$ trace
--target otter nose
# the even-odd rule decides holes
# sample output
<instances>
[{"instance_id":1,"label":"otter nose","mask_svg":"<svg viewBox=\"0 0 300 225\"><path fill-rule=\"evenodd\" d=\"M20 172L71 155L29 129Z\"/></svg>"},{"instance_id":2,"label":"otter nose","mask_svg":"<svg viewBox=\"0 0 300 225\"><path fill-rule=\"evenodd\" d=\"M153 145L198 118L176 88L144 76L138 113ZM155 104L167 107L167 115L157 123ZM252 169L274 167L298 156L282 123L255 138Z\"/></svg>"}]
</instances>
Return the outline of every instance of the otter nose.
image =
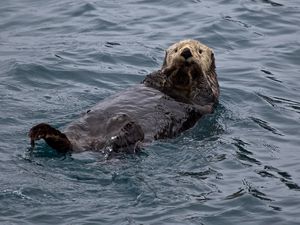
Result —
<instances>
[{"instance_id":1,"label":"otter nose","mask_svg":"<svg viewBox=\"0 0 300 225\"><path fill-rule=\"evenodd\" d=\"M192 57L192 56L191 52L189 48L184 48L181 54L181 56L182 56L186 59L187 59L191 57Z\"/></svg>"}]
</instances>

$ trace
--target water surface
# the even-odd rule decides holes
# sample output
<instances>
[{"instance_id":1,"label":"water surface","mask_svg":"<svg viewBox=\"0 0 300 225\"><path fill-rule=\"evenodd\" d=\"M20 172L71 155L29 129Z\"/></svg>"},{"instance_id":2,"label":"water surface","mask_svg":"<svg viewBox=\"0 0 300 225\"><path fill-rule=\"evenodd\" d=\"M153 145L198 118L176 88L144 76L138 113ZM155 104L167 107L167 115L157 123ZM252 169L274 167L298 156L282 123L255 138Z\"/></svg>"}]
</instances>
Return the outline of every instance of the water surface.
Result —
<instances>
[{"instance_id":1,"label":"water surface","mask_svg":"<svg viewBox=\"0 0 300 225\"><path fill-rule=\"evenodd\" d=\"M66 0L62 1L10 0L0 5L0 203L0 224L203 224L207 225L228 224L300 224L299 208L300 200L299 132L300 122L300 28L300 12L298 1L244 0L238 1L224 0L208 1L204 0L174 1L127 0L123 1L84 1ZM87 109L107 97L143 80L144 76L160 67L164 56L164 49L174 42L188 38L197 39L214 49L221 92L220 103L215 113L204 118L193 128L174 139L155 142L139 155L130 155L108 161L104 160L101 154L86 152L65 157L58 155L41 141L36 150L31 156L27 151L29 144L27 133L32 125L42 122L48 122L61 129Z\"/></svg>"}]
</instances>

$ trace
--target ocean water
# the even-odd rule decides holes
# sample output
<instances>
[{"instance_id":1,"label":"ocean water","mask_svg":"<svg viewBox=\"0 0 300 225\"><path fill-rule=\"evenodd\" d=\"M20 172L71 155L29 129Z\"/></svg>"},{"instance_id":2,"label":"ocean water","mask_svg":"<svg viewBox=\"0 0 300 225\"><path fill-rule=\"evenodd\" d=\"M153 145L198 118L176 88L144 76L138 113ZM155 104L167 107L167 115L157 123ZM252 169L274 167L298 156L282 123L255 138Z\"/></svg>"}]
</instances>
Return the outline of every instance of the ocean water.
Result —
<instances>
[{"instance_id":1,"label":"ocean water","mask_svg":"<svg viewBox=\"0 0 300 225\"><path fill-rule=\"evenodd\" d=\"M104 0L100 1L92 0L77 1L73 0L2 0L0 11L0 224L63 224L68 225L91 224L192 224L213 225L222 224L300 225L300 10L299 1L267 0L189 0L185 1L163 0ZM164 51L171 43L187 38L197 39L214 49L221 92L220 102L215 113L202 119L196 126L174 139L155 142L138 155L129 155L106 161L101 154L88 152L63 157L41 142L32 154L28 153L29 141L26 134L32 126L43 121L62 129L87 109L107 97L139 82L149 73L161 67Z\"/></svg>"}]
</instances>

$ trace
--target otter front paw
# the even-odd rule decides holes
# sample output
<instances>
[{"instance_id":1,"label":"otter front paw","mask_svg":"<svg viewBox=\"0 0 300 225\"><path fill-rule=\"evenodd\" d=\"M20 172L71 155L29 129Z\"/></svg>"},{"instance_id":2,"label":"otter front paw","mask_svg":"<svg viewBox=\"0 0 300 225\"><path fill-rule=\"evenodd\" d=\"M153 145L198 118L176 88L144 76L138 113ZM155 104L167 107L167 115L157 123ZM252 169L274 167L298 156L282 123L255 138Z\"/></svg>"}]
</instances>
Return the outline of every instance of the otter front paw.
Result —
<instances>
[{"instance_id":1,"label":"otter front paw","mask_svg":"<svg viewBox=\"0 0 300 225\"><path fill-rule=\"evenodd\" d=\"M34 147L35 143L36 140L45 139L47 136L48 135L53 133L53 129L55 129L48 124L44 123L41 123L37 125L32 127L29 132L28 135L31 140L31 146Z\"/></svg>"}]
</instances>

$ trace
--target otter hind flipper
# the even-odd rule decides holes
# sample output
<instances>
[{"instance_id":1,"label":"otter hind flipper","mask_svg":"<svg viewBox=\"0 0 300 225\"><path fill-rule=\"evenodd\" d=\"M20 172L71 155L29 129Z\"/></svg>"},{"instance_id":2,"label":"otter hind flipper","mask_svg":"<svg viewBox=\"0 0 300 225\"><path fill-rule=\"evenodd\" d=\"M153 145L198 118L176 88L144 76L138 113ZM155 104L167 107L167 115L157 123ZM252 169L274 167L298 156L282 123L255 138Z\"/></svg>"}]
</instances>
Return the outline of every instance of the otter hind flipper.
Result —
<instances>
[{"instance_id":1,"label":"otter hind flipper","mask_svg":"<svg viewBox=\"0 0 300 225\"><path fill-rule=\"evenodd\" d=\"M31 128L28 135L31 141L31 147L34 148L36 139L37 140L44 139L49 146L54 149L61 153L65 153L71 150L72 146L69 140L65 134L54 128L48 124L44 123L41 123Z\"/></svg>"}]
</instances>

